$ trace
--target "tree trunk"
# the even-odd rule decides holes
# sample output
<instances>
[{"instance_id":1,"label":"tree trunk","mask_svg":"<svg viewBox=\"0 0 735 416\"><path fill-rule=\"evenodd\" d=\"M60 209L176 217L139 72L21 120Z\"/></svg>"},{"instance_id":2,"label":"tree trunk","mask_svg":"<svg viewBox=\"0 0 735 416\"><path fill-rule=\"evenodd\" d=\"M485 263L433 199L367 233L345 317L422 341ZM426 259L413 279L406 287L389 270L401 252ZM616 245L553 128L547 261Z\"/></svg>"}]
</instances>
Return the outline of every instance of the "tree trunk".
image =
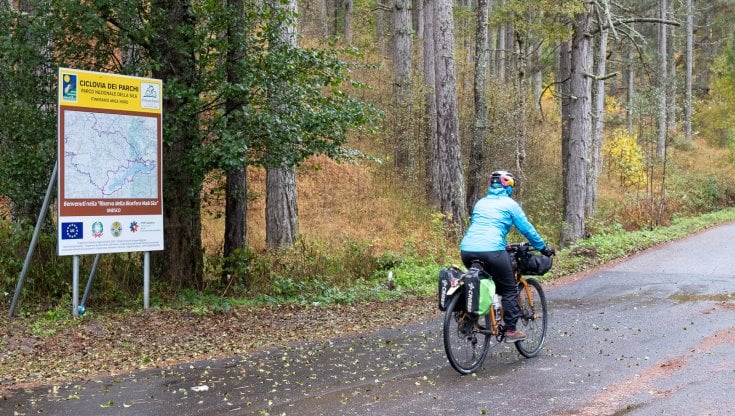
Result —
<instances>
[{"instance_id":1,"label":"tree trunk","mask_svg":"<svg viewBox=\"0 0 735 416\"><path fill-rule=\"evenodd\" d=\"M352 44L353 30L353 0L343 0L342 4L344 15L344 31L343 29L344 40L346 44L350 45Z\"/></svg>"},{"instance_id":2,"label":"tree trunk","mask_svg":"<svg viewBox=\"0 0 735 416\"><path fill-rule=\"evenodd\" d=\"M686 57L685 90L684 117L686 142L691 144L692 138L692 86L693 64L693 19L692 0L686 0Z\"/></svg>"},{"instance_id":3,"label":"tree trunk","mask_svg":"<svg viewBox=\"0 0 735 416\"><path fill-rule=\"evenodd\" d=\"M571 93L571 46L569 41L564 41L560 43L559 54L559 64L557 80L560 86L561 130L562 171L563 185L563 198L565 211L563 216L566 217L566 201L570 199L569 190L567 185L568 171L568 163L565 161L569 160L571 136L570 132L572 91Z\"/></svg>"},{"instance_id":4,"label":"tree trunk","mask_svg":"<svg viewBox=\"0 0 735 416\"><path fill-rule=\"evenodd\" d=\"M393 131L395 166L406 178L415 175L414 159L411 130L409 126L412 112L411 65L411 30L409 0L393 0L393 20L394 24L393 37L394 44L393 49L393 61L394 73L393 96L394 101L393 118Z\"/></svg>"},{"instance_id":5,"label":"tree trunk","mask_svg":"<svg viewBox=\"0 0 735 416\"><path fill-rule=\"evenodd\" d=\"M437 122L435 61L434 28L434 0L423 0L424 27L423 50L424 59L423 63L424 75L426 123L426 141L425 145L426 153L433 162L434 154L437 148ZM438 197L440 194L439 183L434 181L433 176L433 167L432 163L427 163L427 189L428 201L431 206L440 206L440 202Z\"/></svg>"},{"instance_id":6,"label":"tree trunk","mask_svg":"<svg viewBox=\"0 0 735 416\"><path fill-rule=\"evenodd\" d=\"M226 176L225 229L224 236L223 255L225 259L223 270L223 283L227 285L232 277L232 263L227 259L238 250L246 249L247 241L246 235L247 229L247 189L246 162L242 165L227 172ZM229 42L226 60L226 67L227 81L233 85L242 83L242 71L239 65L245 57L244 40L244 17L245 9L244 0L228 0L228 6L233 14L231 23L228 27L227 37ZM242 104L238 99L231 97L225 102L225 109L228 114L238 111ZM245 150L243 145L243 159L245 159ZM248 276L238 276L238 278L244 279Z\"/></svg>"},{"instance_id":7,"label":"tree trunk","mask_svg":"<svg viewBox=\"0 0 735 416\"><path fill-rule=\"evenodd\" d=\"M461 46L463 50L462 54L464 57L464 64L460 66L463 68L459 72L461 86L461 91L468 91L472 88L470 84L471 80L469 75L470 71L468 69L474 60L473 53L474 51L469 30L461 30L459 33L460 38L458 42ZM468 28L472 26L470 13L471 11L471 0L455 0L455 6L459 7L460 15L457 19L462 28Z\"/></svg>"},{"instance_id":8,"label":"tree trunk","mask_svg":"<svg viewBox=\"0 0 735 416\"><path fill-rule=\"evenodd\" d=\"M266 242L269 248L275 248L292 245L298 236L298 219L295 168L290 166L273 166L267 168L266 177ZM295 47L297 41L296 22L281 25L280 42ZM278 7L295 17L297 10L297 0L291 0L285 2L278 0L272 0L274 9ZM280 102L272 101L271 105L276 113L280 111ZM274 88L281 88L279 85Z\"/></svg>"},{"instance_id":9,"label":"tree trunk","mask_svg":"<svg viewBox=\"0 0 735 416\"><path fill-rule=\"evenodd\" d=\"M678 85L676 71L676 46L675 27L667 28L667 86L666 90L667 100L667 127L668 131L674 131L676 128L677 112L677 93ZM674 0L668 0L667 8L665 16L666 20L674 20L673 4Z\"/></svg>"},{"instance_id":10,"label":"tree trunk","mask_svg":"<svg viewBox=\"0 0 735 416\"><path fill-rule=\"evenodd\" d=\"M459 131L459 123L456 88L456 65L454 57L454 29L451 0L437 0L435 4L435 28L437 123L437 145L432 155L432 180L438 184L437 188L440 194L435 196L440 202L440 211L447 215L449 223L452 227L452 233L458 236L463 233L466 214L464 179L461 163L461 151Z\"/></svg>"},{"instance_id":11,"label":"tree trunk","mask_svg":"<svg viewBox=\"0 0 735 416\"><path fill-rule=\"evenodd\" d=\"M326 20L327 36L329 37L337 35L337 14L338 2L341 0L326 0Z\"/></svg>"},{"instance_id":12,"label":"tree trunk","mask_svg":"<svg viewBox=\"0 0 735 416\"><path fill-rule=\"evenodd\" d=\"M591 73L589 58L589 44L590 12L576 14L572 43L570 88L571 96L569 107L570 118L568 143L564 148L563 163L566 167L564 178L564 219L561 234L561 246L567 246L584 237L585 233L585 206L588 165L587 157L588 153L588 142L590 138L590 80L585 74Z\"/></svg>"},{"instance_id":13,"label":"tree trunk","mask_svg":"<svg viewBox=\"0 0 735 416\"><path fill-rule=\"evenodd\" d=\"M496 65L497 67L495 72L498 80L501 84L505 82L506 54L506 34L505 25L501 25L497 30L496 55ZM505 4L505 0L498 0L501 7Z\"/></svg>"},{"instance_id":14,"label":"tree trunk","mask_svg":"<svg viewBox=\"0 0 735 416\"><path fill-rule=\"evenodd\" d=\"M327 26L327 0L308 0L300 2L302 5L299 31L307 37L325 40L328 36L329 30Z\"/></svg>"},{"instance_id":15,"label":"tree trunk","mask_svg":"<svg viewBox=\"0 0 735 416\"><path fill-rule=\"evenodd\" d=\"M656 146L656 153L659 160L664 160L666 148L667 126L667 92L668 78L667 71L668 67L667 62L667 26L662 23L658 25L658 67L657 82L659 102L658 105L658 132ZM659 16L662 20L666 18L667 4L667 0L660 0L659 9Z\"/></svg>"},{"instance_id":16,"label":"tree trunk","mask_svg":"<svg viewBox=\"0 0 735 416\"><path fill-rule=\"evenodd\" d=\"M488 76L492 78L496 77L496 43L495 38L496 30L489 24L489 20L493 13L494 9L494 4L496 0L488 0L488 21L487 30L488 60L488 66L487 68Z\"/></svg>"},{"instance_id":17,"label":"tree trunk","mask_svg":"<svg viewBox=\"0 0 735 416\"><path fill-rule=\"evenodd\" d=\"M293 245L298 236L298 218L295 168L268 168L266 176L266 243L269 248L276 248Z\"/></svg>"},{"instance_id":18,"label":"tree trunk","mask_svg":"<svg viewBox=\"0 0 735 416\"><path fill-rule=\"evenodd\" d=\"M626 78L626 125L628 134L633 134L633 100L635 92L635 68L634 64L633 51L629 50L627 54L626 65L627 65Z\"/></svg>"},{"instance_id":19,"label":"tree trunk","mask_svg":"<svg viewBox=\"0 0 735 416\"><path fill-rule=\"evenodd\" d=\"M226 178L225 232L224 241L223 254L225 258L225 263L223 269L223 279L224 283L228 283L230 278L234 278L231 268L232 264L227 258L232 255L238 250L243 250L247 248L247 181L246 166L228 171ZM246 280L248 276L238 276L235 278Z\"/></svg>"},{"instance_id":20,"label":"tree trunk","mask_svg":"<svg viewBox=\"0 0 735 416\"><path fill-rule=\"evenodd\" d=\"M538 108L537 109L541 112L541 96L543 88L543 73L542 71L543 65L541 61L541 51L542 49L540 45L536 45L531 52L533 69L532 73L533 87L533 94L532 96Z\"/></svg>"},{"instance_id":21,"label":"tree trunk","mask_svg":"<svg viewBox=\"0 0 735 416\"><path fill-rule=\"evenodd\" d=\"M526 139L527 135L526 123L527 113L528 81L526 74L526 70L527 64L525 50L526 47L520 35L517 39L518 56L517 61L517 84L515 84L518 92L515 96L517 101L515 107L518 108L518 117L516 121L517 133L515 154L516 170L516 175L522 184L525 180ZM522 189L518 188L517 200L522 201Z\"/></svg>"},{"instance_id":22,"label":"tree trunk","mask_svg":"<svg viewBox=\"0 0 735 416\"><path fill-rule=\"evenodd\" d=\"M164 201L163 205L165 250L153 253L154 268L166 284L174 288L189 287L201 288L203 280L203 258L201 234L200 197L203 175L201 167L197 165L195 155L200 144L199 119L188 109L197 107L194 94L174 95L164 87L164 97L163 101L165 125L170 127L163 130L165 135L163 154ZM191 11L192 5L189 1L155 0L151 4L151 10L161 11L160 20L154 27L158 29L151 44L151 54L162 63L153 70L153 77L162 79L165 85L175 84L193 89L197 86L195 58L193 40L185 34L193 32L196 23Z\"/></svg>"},{"instance_id":23,"label":"tree trunk","mask_svg":"<svg viewBox=\"0 0 735 416\"><path fill-rule=\"evenodd\" d=\"M424 20L423 5L425 0L412 0L412 21L413 29L418 39L423 39L424 35Z\"/></svg>"},{"instance_id":24,"label":"tree trunk","mask_svg":"<svg viewBox=\"0 0 735 416\"><path fill-rule=\"evenodd\" d=\"M392 0L375 0L376 8L375 6L376 20L376 38L379 50L380 53L384 56L388 55L390 47L390 42L389 41L391 36L390 32L391 28L390 19L391 17L388 12L391 8L384 3Z\"/></svg>"},{"instance_id":25,"label":"tree trunk","mask_svg":"<svg viewBox=\"0 0 735 416\"><path fill-rule=\"evenodd\" d=\"M603 28L600 33L599 46L597 53L597 63L596 76L598 77L594 83L593 99L594 98L592 113L594 125L592 131L591 144L589 162L589 174L587 182L586 209L586 217L594 217L596 213L598 192L598 178L602 168L601 148L604 129L605 109L605 97L606 93L605 88L606 64L608 37L608 29Z\"/></svg>"},{"instance_id":26,"label":"tree trunk","mask_svg":"<svg viewBox=\"0 0 735 416\"><path fill-rule=\"evenodd\" d=\"M698 57L701 62L709 63L713 62L717 50L716 46L719 42L711 27L716 24L716 7L703 7L701 11L703 23L696 25L703 28L698 45L701 45L701 51L698 47ZM696 84L698 86L697 91L701 91L705 94L710 94L710 88L711 70L709 64L700 65L696 74L697 77Z\"/></svg>"},{"instance_id":27,"label":"tree trunk","mask_svg":"<svg viewBox=\"0 0 735 416\"><path fill-rule=\"evenodd\" d=\"M489 0L478 0L477 14L474 89L475 120L473 128L471 147L471 156L469 161L467 206L472 207L474 203L486 194L487 185L486 170L486 155L485 142L489 131L488 118L488 107L486 95L487 91L487 78L489 62L488 27Z\"/></svg>"},{"instance_id":28,"label":"tree trunk","mask_svg":"<svg viewBox=\"0 0 735 416\"><path fill-rule=\"evenodd\" d=\"M505 43L503 47L505 51L504 68L505 80L513 82L516 80L512 75L517 67L518 50L516 52L516 42L514 26L511 22L508 24L504 25L505 35L504 37Z\"/></svg>"}]
</instances>

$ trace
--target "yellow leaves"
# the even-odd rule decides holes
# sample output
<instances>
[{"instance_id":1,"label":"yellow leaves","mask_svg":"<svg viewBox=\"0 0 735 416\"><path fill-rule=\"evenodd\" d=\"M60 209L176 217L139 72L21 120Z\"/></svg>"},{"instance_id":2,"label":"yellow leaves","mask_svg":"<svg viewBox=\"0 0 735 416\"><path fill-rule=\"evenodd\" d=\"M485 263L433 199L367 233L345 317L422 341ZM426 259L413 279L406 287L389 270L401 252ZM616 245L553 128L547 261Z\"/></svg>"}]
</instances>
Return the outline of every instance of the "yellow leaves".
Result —
<instances>
[{"instance_id":1,"label":"yellow leaves","mask_svg":"<svg viewBox=\"0 0 735 416\"><path fill-rule=\"evenodd\" d=\"M620 187L639 187L645 184L644 156L643 151L637 142L635 136L629 134L623 130L617 130L612 136L603 146L603 153L608 176L618 176Z\"/></svg>"},{"instance_id":2,"label":"yellow leaves","mask_svg":"<svg viewBox=\"0 0 735 416\"><path fill-rule=\"evenodd\" d=\"M623 114L625 109L620 101L617 97L613 96L606 96L605 99L605 112L610 115Z\"/></svg>"}]
</instances>

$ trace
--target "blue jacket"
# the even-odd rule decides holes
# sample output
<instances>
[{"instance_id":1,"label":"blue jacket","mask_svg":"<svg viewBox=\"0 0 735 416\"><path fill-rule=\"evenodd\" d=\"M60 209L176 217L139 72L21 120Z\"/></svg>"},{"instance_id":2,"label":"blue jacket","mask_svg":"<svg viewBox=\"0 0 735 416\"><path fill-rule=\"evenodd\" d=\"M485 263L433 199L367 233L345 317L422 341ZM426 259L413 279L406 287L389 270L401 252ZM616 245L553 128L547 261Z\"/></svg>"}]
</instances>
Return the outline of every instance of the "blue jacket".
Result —
<instances>
[{"instance_id":1,"label":"blue jacket","mask_svg":"<svg viewBox=\"0 0 735 416\"><path fill-rule=\"evenodd\" d=\"M528 219L519 204L509 196L505 188L488 188L488 195L479 200L474 206L470 225L460 244L460 251L477 252L500 251L506 249L506 242L505 238L510 229L514 225L522 235L526 237L533 247L539 250L545 247L545 243Z\"/></svg>"}]
</instances>

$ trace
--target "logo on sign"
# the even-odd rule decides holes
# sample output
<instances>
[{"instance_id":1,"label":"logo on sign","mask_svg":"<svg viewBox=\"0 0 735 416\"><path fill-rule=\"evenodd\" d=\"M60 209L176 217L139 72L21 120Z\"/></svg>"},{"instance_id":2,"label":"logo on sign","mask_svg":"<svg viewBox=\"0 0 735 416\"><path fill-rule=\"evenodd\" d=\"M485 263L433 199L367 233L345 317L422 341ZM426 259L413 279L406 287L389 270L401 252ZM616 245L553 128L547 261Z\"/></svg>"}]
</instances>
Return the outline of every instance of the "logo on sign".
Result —
<instances>
[{"instance_id":1,"label":"logo on sign","mask_svg":"<svg viewBox=\"0 0 735 416\"><path fill-rule=\"evenodd\" d=\"M160 109L160 85L156 84L141 82L141 89L142 93L141 98L141 107L151 109Z\"/></svg>"},{"instance_id":2,"label":"logo on sign","mask_svg":"<svg viewBox=\"0 0 735 416\"><path fill-rule=\"evenodd\" d=\"M91 228L92 234L94 238L99 238L103 236L103 225L101 222L97 221L93 223Z\"/></svg>"},{"instance_id":3,"label":"logo on sign","mask_svg":"<svg viewBox=\"0 0 735 416\"><path fill-rule=\"evenodd\" d=\"M83 222L72 222L70 223L62 223L62 234L61 236L62 240L73 239L83 239Z\"/></svg>"},{"instance_id":4,"label":"logo on sign","mask_svg":"<svg viewBox=\"0 0 735 416\"><path fill-rule=\"evenodd\" d=\"M135 233L136 232L139 230L139 225L136 221L132 221L130 224L129 228L131 232Z\"/></svg>"},{"instance_id":5,"label":"logo on sign","mask_svg":"<svg viewBox=\"0 0 735 416\"><path fill-rule=\"evenodd\" d=\"M76 102L77 100L77 75L73 74L62 74L62 100Z\"/></svg>"},{"instance_id":6,"label":"logo on sign","mask_svg":"<svg viewBox=\"0 0 735 416\"><path fill-rule=\"evenodd\" d=\"M112 223L110 231L113 237L119 237L122 233L122 224L118 221L116 221Z\"/></svg>"}]
</instances>

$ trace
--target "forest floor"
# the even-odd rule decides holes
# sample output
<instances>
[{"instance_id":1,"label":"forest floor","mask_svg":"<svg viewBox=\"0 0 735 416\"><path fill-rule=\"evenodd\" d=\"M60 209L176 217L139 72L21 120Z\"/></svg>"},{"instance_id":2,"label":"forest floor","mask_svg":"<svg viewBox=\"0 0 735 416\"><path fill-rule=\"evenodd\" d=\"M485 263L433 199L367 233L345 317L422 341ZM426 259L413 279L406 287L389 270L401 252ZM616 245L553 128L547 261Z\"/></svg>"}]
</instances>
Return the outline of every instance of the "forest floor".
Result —
<instances>
[{"instance_id":1,"label":"forest floor","mask_svg":"<svg viewBox=\"0 0 735 416\"><path fill-rule=\"evenodd\" d=\"M52 384L64 384L148 369L166 367L181 363L243 355L282 346L299 341L311 341L371 332L384 327L393 327L440 317L435 298L411 298L398 301L374 302L353 305L307 306L301 305L246 307L200 316L187 311L153 309L146 311L118 313L88 313L79 318L67 317L46 321L35 318L8 318L6 314L0 315L0 400L12 390Z\"/></svg>"}]
</instances>

